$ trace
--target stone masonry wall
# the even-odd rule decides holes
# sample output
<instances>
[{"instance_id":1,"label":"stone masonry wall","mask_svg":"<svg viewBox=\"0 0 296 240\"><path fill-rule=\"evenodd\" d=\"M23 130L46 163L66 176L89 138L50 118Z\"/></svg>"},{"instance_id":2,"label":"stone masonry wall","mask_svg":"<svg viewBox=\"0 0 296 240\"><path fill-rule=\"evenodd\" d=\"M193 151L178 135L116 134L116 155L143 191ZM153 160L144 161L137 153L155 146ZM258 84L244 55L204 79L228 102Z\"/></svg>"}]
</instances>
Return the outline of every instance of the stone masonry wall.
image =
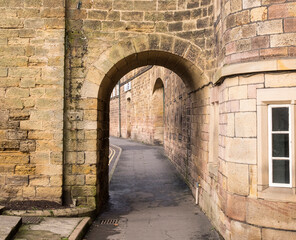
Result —
<instances>
[{"instance_id":1,"label":"stone masonry wall","mask_svg":"<svg viewBox=\"0 0 296 240\"><path fill-rule=\"evenodd\" d=\"M218 106L219 122L213 123L218 125L219 133L218 150L217 155L218 169L211 172L209 167L211 181L203 179L201 183L202 187L202 200L200 204L211 218L216 226L226 239L241 239L242 235L247 239L270 239L275 236L279 239L295 239L295 221L293 217L296 211L294 193L290 192L285 189L272 189L265 193L258 185L259 172L264 170L258 165L259 133L260 131L257 123L258 119L258 90L263 89L284 88L296 91L295 72L287 72L282 74L268 73L264 74L244 75L227 78L221 86L217 87L216 94L212 94L211 103L212 108L214 102L219 102ZM212 187L217 185L217 191ZM207 187L211 183L212 188ZM286 232L283 230L290 230Z\"/></svg>"},{"instance_id":2,"label":"stone masonry wall","mask_svg":"<svg viewBox=\"0 0 296 240\"><path fill-rule=\"evenodd\" d=\"M187 56L189 62L199 58L199 69L207 69L207 73L213 73L214 61L211 57L206 59L205 56L213 56L213 5L211 0L202 0L196 1L184 0L163 1L159 0L147 1L118 1L104 0L84 1L78 6L78 2L70 0L66 2L66 69L65 90L67 98L65 104L67 118L65 123L66 131L65 167L64 198L68 204L76 200L78 204L95 205L96 194L98 189L105 193L108 187L107 178L98 176L107 174L105 154L108 150L105 133L109 132L109 127L104 127L97 134L97 119L105 126L110 123L106 113L100 105L108 106L109 98L97 100L102 73L95 74L91 73L97 68L107 69L117 63L112 60L122 54L121 50L108 59L107 55L103 64L97 65L98 59L102 59L107 51L118 44L122 47L132 39L147 37L154 39L150 46L158 47L157 41L162 38L161 48L170 53L170 45L176 45L176 51ZM110 94L115 84L104 86L106 95ZM125 70L127 66L118 66L118 72L128 72L133 69ZM96 171L97 164L100 160L104 162L101 170ZM97 156L98 148L105 148L101 152L102 156ZM172 40L171 36L177 37L178 41ZM189 42L193 46L187 51ZM100 184L104 184L104 189L100 189ZM183 44L182 40L188 42Z\"/></svg>"},{"instance_id":3,"label":"stone masonry wall","mask_svg":"<svg viewBox=\"0 0 296 240\"><path fill-rule=\"evenodd\" d=\"M216 16L215 21L217 37L217 51L220 52L219 61L219 66L234 63L246 61L252 61L288 57L295 57L296 53L295 42L296 30L295 26L296 20L296 1L281 0L224 0L222 1L216 1Z\"/></svg>"},{"instance_id":4,"label":"stone masonry wall","mask_svg":"<svg viewBox=\"0 0 296 240\"><path fill-rule=\"evenodd\" d=\"M132 70L147 65L156 65L168 68L161 77L166 88L164 146L170 158L194 192L196 181L200 184L199 204L225 239L285 239L295 239L295 178L291 189L279 190L274 194L273 189L266 190L261 182L262 169L260 165L259 117L258 92L263 89L286 89L294 97L295 79L295 31L295 1L287 0L139 0L87 0L83 1L73 0L0 0L1 19L0 24L0 200L14 199L25 200L51 200L68 204L75 203L99 208L108 198L108 171L110 95L114 86L121 78ZM127 135L139 139L153 139L151 127L145 132L143 123L139 129L132 129L130 124L137 121L140 111L127 112L130 119L125 127ZM140 97L141 92L137 91L137 95L131 96L131 102ZM152 126L152 120L140 118L146 124Z\"/></svg>"},{"instance_id":5,"label":"stone masonry wall","mask_svg":"<svg viewBox=\"0 0 296 240\"><path fill-rule=\"evenodd\" d=\"M11 199L17 200L32 199L53 200L61 203L62 190L63 162L63 121L64 47L65 24L64 15L64 1L38 0L34 1L26 0L0 0L0 23L0 199L4 200Z\"/></svg>"},{"instance_id":6,"label":"stone masonry wall","mask_svg":"<svg viewBox=\"0 0 296 240\"><path fill-rule=\"evenodd\" d=\"M151 144L163 144L163 92L163 88L159 89L154 92L155 83L157 79L163 77L163 68L154 66L154 67L131 81L132 86L130 90L125 92L123 85L121 88L121 114L121 136L124 138L129 138ZM119 121L118 123L119 115L118 96L110 99L110 135L115 136L119 136ZM132 77L142 69L140 68L131 72L121 79L121 83ZM161 137L159 131L162 131ZM162 128L162 130L158 129Z\"/></svg>"}]
</instances>

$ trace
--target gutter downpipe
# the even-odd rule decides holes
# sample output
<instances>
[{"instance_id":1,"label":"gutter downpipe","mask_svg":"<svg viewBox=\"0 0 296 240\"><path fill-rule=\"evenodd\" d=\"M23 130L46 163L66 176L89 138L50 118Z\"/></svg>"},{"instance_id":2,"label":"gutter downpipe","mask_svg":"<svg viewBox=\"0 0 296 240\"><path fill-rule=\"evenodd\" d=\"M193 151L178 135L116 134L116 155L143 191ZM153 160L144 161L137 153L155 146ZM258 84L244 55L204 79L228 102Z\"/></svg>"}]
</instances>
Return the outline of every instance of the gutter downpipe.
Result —
<instances>
[{"instance_id":1,"label":"gutter downpipe","mask_svg":"<svg viewBox=\"0 0 296 240\"><path fill-rule=\"evenodd\" d=\"M121 88L120 80L118 84L119 90L119 105L118 103L119 109L119 125L118 123L119 131L119 137L121 137L121 91L120 86Z\"/></svg>"}]
</instances>

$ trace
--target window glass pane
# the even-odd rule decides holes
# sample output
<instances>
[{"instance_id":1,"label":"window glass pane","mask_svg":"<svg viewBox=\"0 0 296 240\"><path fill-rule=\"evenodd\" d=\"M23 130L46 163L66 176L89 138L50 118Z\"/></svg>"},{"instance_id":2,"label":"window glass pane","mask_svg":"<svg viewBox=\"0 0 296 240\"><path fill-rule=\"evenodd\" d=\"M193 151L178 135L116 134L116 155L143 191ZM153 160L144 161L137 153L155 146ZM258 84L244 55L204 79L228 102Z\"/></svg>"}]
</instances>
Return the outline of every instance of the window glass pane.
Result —
<instances>
[{"instance_id":1,"label":"window glass pane","mask_svg":"<svg viewBox=\"0 0 296 240\"><path fill-rule=\"evenodd\" d=\"M272 108L272 131L288 131L289 129L289 111L288 107L282 107L280 108Z\"/></svg>"},{"instance_id":2,"label":"window glass pane","mask_svg":"<svg viewBox=\"0 0 296 240\"><path fill-rule=\"evenodd\" d=\"M272 134L272 156L275 157L289 157L289 134Z\"/></svg>"},{"instance_id":3,"label":"window glass pane","mask_svg":"<svg viewBox=\"0 0 296 240\"><path fill-rule=\"evenodd\" d=\"M289 166L289 161L287 160L273 160L273 183L281 183L288 184L290 183Z\"/></svg>"}]
</instances>

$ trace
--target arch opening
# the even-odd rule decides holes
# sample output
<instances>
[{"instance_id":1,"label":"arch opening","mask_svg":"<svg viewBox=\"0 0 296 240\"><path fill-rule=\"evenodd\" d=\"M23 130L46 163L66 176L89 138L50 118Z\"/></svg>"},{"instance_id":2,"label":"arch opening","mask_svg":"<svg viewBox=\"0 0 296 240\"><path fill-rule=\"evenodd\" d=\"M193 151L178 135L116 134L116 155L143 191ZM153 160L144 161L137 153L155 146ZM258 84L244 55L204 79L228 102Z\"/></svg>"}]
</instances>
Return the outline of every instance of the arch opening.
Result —
<instances>
[{"instance_id":1,"label":"arch opening","mask_svg":"<svg viewBox=\"0 0 296 240\"><path fill-rule=\"evenodd\" d=\"M203 85L207 80L202 71L194 64L188 60L180 56L168 52L152 50L133 54L126 57L115 63L109 71L105 75L100 84L98 96L98 172L97 199L99 207L108 197L108 163L109 141L109 123L110 119L109 115L110 107L110 96L114 87L122 77L132 70L143 66L152 65L164 67L174 73L183 81L185 92L175 97L182 101L182 98L185 106L180 109L176 109L178 117L173 116L166 120L178 124L179 128L190 129L190 119L182 113L190 113L190 100L191 96L188 93ZM182 136L182 132L171 134L165 137L177 140L180 142L184 141L184 155L188 154L188 142L190 138L190 133L186 132L187 136ZM162 91L162 98L164 98L164 85L161 79L157 78L151 92L155 94L158 90ZM161 119L162 125L159 129L159 135L164 136L164 110L163 110ZM183 175L187 182L193 182L189 178L188 169L185 169ZM159 142L164 141L164 137L159 138ZM187 166L184 166L188 168L188 158L187 161ZM182 121L183 119L187 121Z\"/></svg>"}]
</instances>

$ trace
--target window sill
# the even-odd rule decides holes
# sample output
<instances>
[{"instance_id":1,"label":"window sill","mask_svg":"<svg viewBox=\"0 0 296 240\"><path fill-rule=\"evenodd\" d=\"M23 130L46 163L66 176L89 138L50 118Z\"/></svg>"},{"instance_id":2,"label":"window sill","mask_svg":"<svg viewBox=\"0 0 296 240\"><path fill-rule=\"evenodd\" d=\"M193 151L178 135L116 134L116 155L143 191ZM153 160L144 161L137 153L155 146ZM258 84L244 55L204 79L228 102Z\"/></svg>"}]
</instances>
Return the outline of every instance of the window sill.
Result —
<instances>
[{"instance_id":1,"label":"window sill","mask_svg":"<svg viewBox=\"0 0 296 240\"><path fill-rule=\"evenodd\" d=\"M296 202L296 194L295 188L274 187L273 187L269 187L261 191L258 191L258 198L260 198L268 200L272 200L288 202Z\"/></svg>"}]
</instances>

